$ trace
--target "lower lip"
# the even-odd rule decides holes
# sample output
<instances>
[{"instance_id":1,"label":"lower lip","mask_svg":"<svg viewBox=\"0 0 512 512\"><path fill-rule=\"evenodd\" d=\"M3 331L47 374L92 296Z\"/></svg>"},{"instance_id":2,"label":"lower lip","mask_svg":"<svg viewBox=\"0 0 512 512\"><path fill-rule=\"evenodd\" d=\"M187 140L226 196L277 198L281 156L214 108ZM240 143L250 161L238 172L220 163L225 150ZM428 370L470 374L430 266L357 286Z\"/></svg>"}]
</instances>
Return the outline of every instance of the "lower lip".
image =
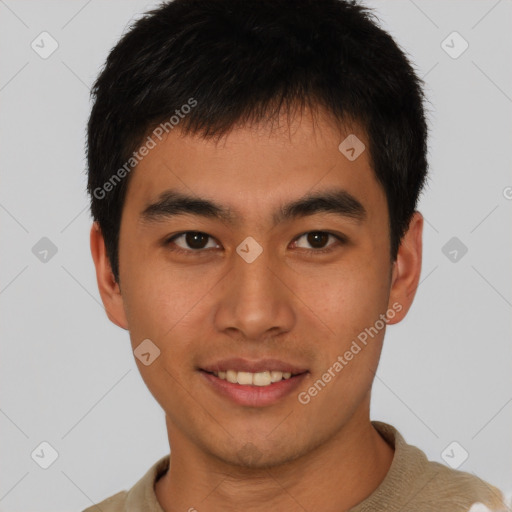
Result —
<instances>
[{"instance_id":1,"label":"lower lip","mask_svg":"<svg viewBox=\"0 0 512 512\"><path fill-rule=\"evenodd\" d=\"M219 378L213 374L200 370L200 372L206 380L213 388L217 392L238 404L246 406L259 407L271 405L277 402L284 397L292 393L303 381L308 372L306 372L272 384L265 386L246 385L234 384Z\"/></svg>"}]
</instances>

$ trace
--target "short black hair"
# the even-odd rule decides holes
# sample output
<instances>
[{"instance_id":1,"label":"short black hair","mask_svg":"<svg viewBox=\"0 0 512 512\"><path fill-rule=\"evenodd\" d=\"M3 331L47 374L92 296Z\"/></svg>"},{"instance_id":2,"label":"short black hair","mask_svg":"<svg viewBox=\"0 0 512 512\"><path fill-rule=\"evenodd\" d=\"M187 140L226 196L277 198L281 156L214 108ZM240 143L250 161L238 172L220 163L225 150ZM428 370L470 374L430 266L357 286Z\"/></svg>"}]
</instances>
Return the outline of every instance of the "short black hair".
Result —
<instances>
[{"instance_id":1,"label":"short black hair","mask_svg":"<svg viewBox=\"0 0 512 512\"><path fill-rule=\"evenodd\" d=\"M237 126L276 119L283 110L289 114L299 107L320 108L341 123L357 122L367 136L369 156L374 173L386 193L390 223L391 259L395 259L402 238L408 227L427 176L427 132L424 85L414 70L405 53L387 32L380 28L377 18L370 8L349 0L173 0L147 12L131 26L112 50L91 90L93 104L87 128L88 191L90 195L92 217L100 226L114 277L119 282L118 246L121 217L130 171L137 163L134 153L154 128L165 122L166 131L178 125L183 134L199 134L206 139L224 135Z\"/></svg>"}]
</instances>

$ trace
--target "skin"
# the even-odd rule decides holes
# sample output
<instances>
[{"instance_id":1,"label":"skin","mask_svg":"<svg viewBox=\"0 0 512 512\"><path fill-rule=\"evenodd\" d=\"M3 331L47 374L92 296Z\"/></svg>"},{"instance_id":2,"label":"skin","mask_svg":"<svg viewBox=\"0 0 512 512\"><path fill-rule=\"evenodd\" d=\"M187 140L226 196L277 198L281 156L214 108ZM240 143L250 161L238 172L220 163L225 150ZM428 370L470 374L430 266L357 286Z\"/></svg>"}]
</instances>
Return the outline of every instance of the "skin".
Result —
<instances>
[{"instance_id":1,"label":"skin","mask_svg":"<svg viewBox=\"0 0 512 512\"><path fill-rule=\"evenodd\" d=\"M170 468L155 484L156 497L166 512L196 508L199 512L224 511L310 510L341 511L360 503L376 489L389 470L394 452L370 423L369 413L371 389L380 356L385 329L381 330L306 406L297 401L297 393L308 389L349 348L353 340L396 303L402 308L388 324L401 322L412 303L420 276L423 217L415 212L395 262L391 261L386 195L371 169L367 150L351 163L337 147L352 132L368 147L367 137L356 125L343 129L324 114L315 118L306 111L276 129L265 125L239 126L217 143L174 130L142 160L131 176L122 216L119 245L120 285L114 281L99 225L92 224L91 247L100 294L110 321L129 331L133 350L147 337L160 348L161 354L149 367L135 359L145 383L165 412L169 443L172 450ZM237 405L213 391L196 368L234 355L251 359L276 358L307 368L309 373L300 389L269 406L253 407ZM335 187L345 189L362 203L367 213L363 221L328 213L319 213L273 226L272 214L278 206L310 193ZM187 214L152 223L140 222L140 213L168 188L210 199L229 207L240 217L234 225ZM175 245L190 253L178 254L162 241L184 231L200 231L211 236L201 256L181 238ZM329 254L307 252L317 250L303 234L314 230L347 236L347 244L330 237L319 248L335 247ZM250 265L237 254L236 247L250 235L264 250ZM249 449L258 455L251 460L240 458Z\"/></svg>"}]
</instances>

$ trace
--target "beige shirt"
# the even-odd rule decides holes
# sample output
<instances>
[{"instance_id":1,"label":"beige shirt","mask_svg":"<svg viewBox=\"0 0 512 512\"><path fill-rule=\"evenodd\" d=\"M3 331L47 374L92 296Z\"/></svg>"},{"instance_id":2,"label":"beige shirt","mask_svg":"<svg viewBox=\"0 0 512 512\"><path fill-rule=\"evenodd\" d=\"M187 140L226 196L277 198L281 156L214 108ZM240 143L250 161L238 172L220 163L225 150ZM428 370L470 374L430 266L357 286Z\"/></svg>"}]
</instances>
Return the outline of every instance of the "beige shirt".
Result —
<instances>
[{"instance_id":1,"label":"beige shirt","mask_svg":"<svg viewBox=\"0 0 512 512\"><path fill-rule=\"evenodd\" d=\"M498 489L469 473L453 469L436 462L429 461L421 450L414 446L407 444L399 432L391 425L377 421L372 421L373 425L384 439L395 449L393 461L385 478L369 497L351 509L351 512L467 512L474 503L481 503L493 511L507 511L503 495ZM130 490L117 493L98 504L99 509L92 506L81 512L159 512L164 512L157 499L154 489L155 481L167 470L169 463L169 454L157 461ZM474 510L486 510L476 506Z\"/></svg>"}]
</instances>

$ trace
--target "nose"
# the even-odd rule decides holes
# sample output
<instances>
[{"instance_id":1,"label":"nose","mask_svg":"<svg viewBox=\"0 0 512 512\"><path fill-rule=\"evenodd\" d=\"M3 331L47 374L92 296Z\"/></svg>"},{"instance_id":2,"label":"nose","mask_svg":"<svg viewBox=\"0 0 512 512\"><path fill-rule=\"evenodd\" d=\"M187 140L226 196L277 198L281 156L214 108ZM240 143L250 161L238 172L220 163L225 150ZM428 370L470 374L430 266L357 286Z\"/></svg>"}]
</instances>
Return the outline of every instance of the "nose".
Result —
<instances>
[{"instance_id":1,"label":"nose","mask_svg":"<svg viewBox=\"0 0 512 512\"><path fill-rule=\"evenodd\" d=\"M288 280L295 274L286 271L286 265L273 258L269 251L264 250L253 262L247 261L237 253L233 254L233 266L220 287L214 318L217 330L245 340L262 341L269 337L274 337L293 328L296 321L296 313L294 305L294 296Z\"/></svg>"}]
</instances>

